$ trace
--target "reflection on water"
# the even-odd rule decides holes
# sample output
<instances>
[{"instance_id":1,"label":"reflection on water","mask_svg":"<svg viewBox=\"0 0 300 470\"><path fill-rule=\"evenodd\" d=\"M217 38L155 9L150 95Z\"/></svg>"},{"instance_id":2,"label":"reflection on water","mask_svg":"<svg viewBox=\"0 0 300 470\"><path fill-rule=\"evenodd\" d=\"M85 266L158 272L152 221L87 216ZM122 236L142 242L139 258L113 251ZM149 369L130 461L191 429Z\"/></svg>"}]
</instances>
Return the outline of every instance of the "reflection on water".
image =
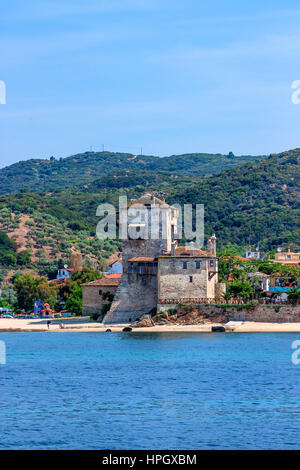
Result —
<instances>
[{"instance_id":1,"label":"reflection on water","mask_svg":"<svg viewBox=\"0 0 300 470\"><path fill-rule=\"evenodd\" d=\"M232 334L140 333L17 333L5 333L0 335L7 345L7 365L0 367L0 436L0 448L5 449L238 449L298 449L300 444L299 431L300 417L298 399L300 368L291 363L291 342L299 338L294 334Z\"/></svg>"}]
</instances>

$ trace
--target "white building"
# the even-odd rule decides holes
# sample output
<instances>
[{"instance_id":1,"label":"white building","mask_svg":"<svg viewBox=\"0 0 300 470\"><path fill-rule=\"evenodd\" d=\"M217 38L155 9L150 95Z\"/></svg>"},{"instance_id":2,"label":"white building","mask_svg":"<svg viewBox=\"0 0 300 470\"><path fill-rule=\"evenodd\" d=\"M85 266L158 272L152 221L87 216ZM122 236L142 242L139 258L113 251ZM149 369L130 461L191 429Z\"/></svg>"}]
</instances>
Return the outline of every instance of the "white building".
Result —
<instances>
[{"instance_id":1,"label":"white building","mask_svg":"<svg viewBox=\"0 0 300 470\"><path fill-rule=\"evenodd\" d=\"M71 278L73 271L73 269L67 268L65 267L61 269L58 269L58 271L56 279L59 280L67 279Z\"/></svg>"}]
</instances>

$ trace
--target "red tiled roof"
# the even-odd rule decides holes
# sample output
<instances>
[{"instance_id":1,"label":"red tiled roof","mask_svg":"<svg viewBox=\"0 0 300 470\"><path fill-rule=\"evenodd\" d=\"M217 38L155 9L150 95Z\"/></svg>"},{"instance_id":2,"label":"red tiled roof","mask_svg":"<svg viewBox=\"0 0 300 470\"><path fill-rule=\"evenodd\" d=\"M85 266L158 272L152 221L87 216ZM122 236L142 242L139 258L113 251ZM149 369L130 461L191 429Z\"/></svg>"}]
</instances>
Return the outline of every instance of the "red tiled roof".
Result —
<instances>
[{"instance_id":1,"label":"red tiled roof","mask_svg":"<svg viewBox=\"0 0 300 470\"><path fill-rule=\"evenodd\" d=\"M166 208L169 207L173 207L168 205L165 201L165 200L160 199L153 195L149 193L147 193L137 198L139 199L131 199L129 204L128 202L127 207L130 207L137 204L142 205L149 204L153 204L156 206L162 206Z\"/></svg>"},{"instance_id":2,"label":"red tiled roof","mask_svg":"<svg viewBox=\"0 0 300 470\"><path fill-rule=\"evenodd\" d=\"M118 274L111 274L105 275L105 278L112 279L119 279L123 276L122 275L121 273L116 273Z\"/></svg>"},{"instance_id":3,"label":"red tiled roof","mask_svg":"<svg viewBox=\"0 0 300 470\"><path fill-rule=\"evenodd\" d=\"M189 250L184 246L180 246L182 247L177 247L175 250L175 256L184 256L191 257L191 250ZM205 251L203 250L198 249L194 249L193 252L194 252L193 256L200 257L210 257L211 255ZM166 252L159 256L160 257L167 257L171 256L171 252L169 251L170 252Z\"/></svg>"},{"instance_id":4,"label":"red tiled roof","mask_svg":"<svg viewBox=\"0 0 300 470\"><path fill-rule=\"evenodd\" d=\"M120 282L120 278L106 278L106 277L98 280L87 283L81 285L82 287L89 286L94 287L116 287L118 286Z\"/></svg>"},{"instance_id":5,"label":"red tiled roof","mask_svg":"<svg viewBox=\"0 0 300 470\"><path fill-rule=\"evenodd\" d=\"M232 259L233 261L236 260L245 261L250 262L251 260L251 259L239 256L233 255L228 255L223 258L229 260Z\"/></svg>"},{"instance_id":6,"label":"red tiled roof","mask_svg":"<svg viewBox=\"0 0 300 470\"><path fill-rule=\"evenodd\" d=\"M138 257L136 258L132 258L127 261L131 262L152 262L156 259L153 257Z\"/></svg>"},{"instance_id":7,"label":"red tiled roof","mask_svg":"<svg viewBox=\"0 0 300 470\"><path fill-rule=\"evenodd\" d=\"M185 254L190 255L191 251L192 250L189 250L184 246L180 247L177 247L175 250L175 254L178 255ZM194 255L201 256L209 256L207 252L203 250L198 249L194 249Z\"/></svg>"}]
</instances>

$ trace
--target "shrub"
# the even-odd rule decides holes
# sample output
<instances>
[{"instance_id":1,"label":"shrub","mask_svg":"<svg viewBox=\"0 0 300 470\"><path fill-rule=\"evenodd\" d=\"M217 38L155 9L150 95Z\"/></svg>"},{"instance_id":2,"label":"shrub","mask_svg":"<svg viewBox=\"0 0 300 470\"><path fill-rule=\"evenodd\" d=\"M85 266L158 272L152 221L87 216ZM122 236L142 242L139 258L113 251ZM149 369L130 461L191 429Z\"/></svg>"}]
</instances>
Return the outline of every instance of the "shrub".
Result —
<instances>
[{"instance_id":1,"label":"shrub","mask_svg":"<svg viewBox=\"0 0 300 470\"><path fill-rule=\"evenodd\" d=\"M30 254L28 250L21 250L17 255L17 264L20 266L26 266L30 265L31 261L31 259Z\"/></svg>"},{"instance_id":2,"label":"shrub","mask_svg":"<svg viewBox=\"0 0 300 470\"><path fill-rule=\"evenodd\" d=\"M99 317L99 313L92 313L90 316L91 319L95 321L97 321Z\"/></svg>"},{"instance_id":3,"label":"shrub","mask_svg":"<svg viewBox=\"0 0 300 470\"><path fill-rule=\"evenodd\" d=\"M103 318L106 314L110 309L111 304L109 302L108 304L104 304L102 307L101 314L102 312Z\"/></svg>"},{"instance_id":4,"label":"shrub","mask_svg":"<svg viewBox=\"0 0 300 470\"><path fill-rule=\"evenodd\" d=\"M246 304L245 303L245 308L248 310L253 310L260 304L257 301L253 300L251 300L251 301Z\"/></svg>"},{"instance_id":5,"label":"shrub","mask_svg":"<svg viewBox=\"0 0 300 470\"><path fill-rule=\"evenodd\" d=\"M169 308L168 311L170 315L173 315L177 313L177 312L176 308Z\"/></svg>"}]
</instances>

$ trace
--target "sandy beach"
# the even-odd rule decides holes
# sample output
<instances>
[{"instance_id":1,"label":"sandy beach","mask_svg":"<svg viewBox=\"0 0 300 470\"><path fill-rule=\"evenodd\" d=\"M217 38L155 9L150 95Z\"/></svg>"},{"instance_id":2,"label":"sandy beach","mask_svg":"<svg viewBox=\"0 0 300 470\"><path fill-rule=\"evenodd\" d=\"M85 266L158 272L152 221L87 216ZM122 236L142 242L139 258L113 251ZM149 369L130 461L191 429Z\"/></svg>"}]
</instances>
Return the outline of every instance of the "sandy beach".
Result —
<instances>
[{"instance_id":1,"label":"sandy beach","mask_svg":"<svg viewBox=\"0 0 300 470\"><path fill-rule=\"evenodd\" d=\"M212 326L224 326L227 332L282 332L300 332L300 323L277 323L255 322L237 322L232 321L226 324L212 324L212 323L193 325L163 325L146 328L134 328L133 332L148 333L182 332L191 333L206 333L211 332ZM130 326L125 324L115 325L105 325L101 323L93 322L81 322L76 323L72 322L64 321L64 329L60 329L58 321L54 320L48 329L47 324L47 320L41 319L0 319L0 332L63 332L105 332L109 329L113 332L121 332L125 326Z\"/></svg>"}]
</instances>

